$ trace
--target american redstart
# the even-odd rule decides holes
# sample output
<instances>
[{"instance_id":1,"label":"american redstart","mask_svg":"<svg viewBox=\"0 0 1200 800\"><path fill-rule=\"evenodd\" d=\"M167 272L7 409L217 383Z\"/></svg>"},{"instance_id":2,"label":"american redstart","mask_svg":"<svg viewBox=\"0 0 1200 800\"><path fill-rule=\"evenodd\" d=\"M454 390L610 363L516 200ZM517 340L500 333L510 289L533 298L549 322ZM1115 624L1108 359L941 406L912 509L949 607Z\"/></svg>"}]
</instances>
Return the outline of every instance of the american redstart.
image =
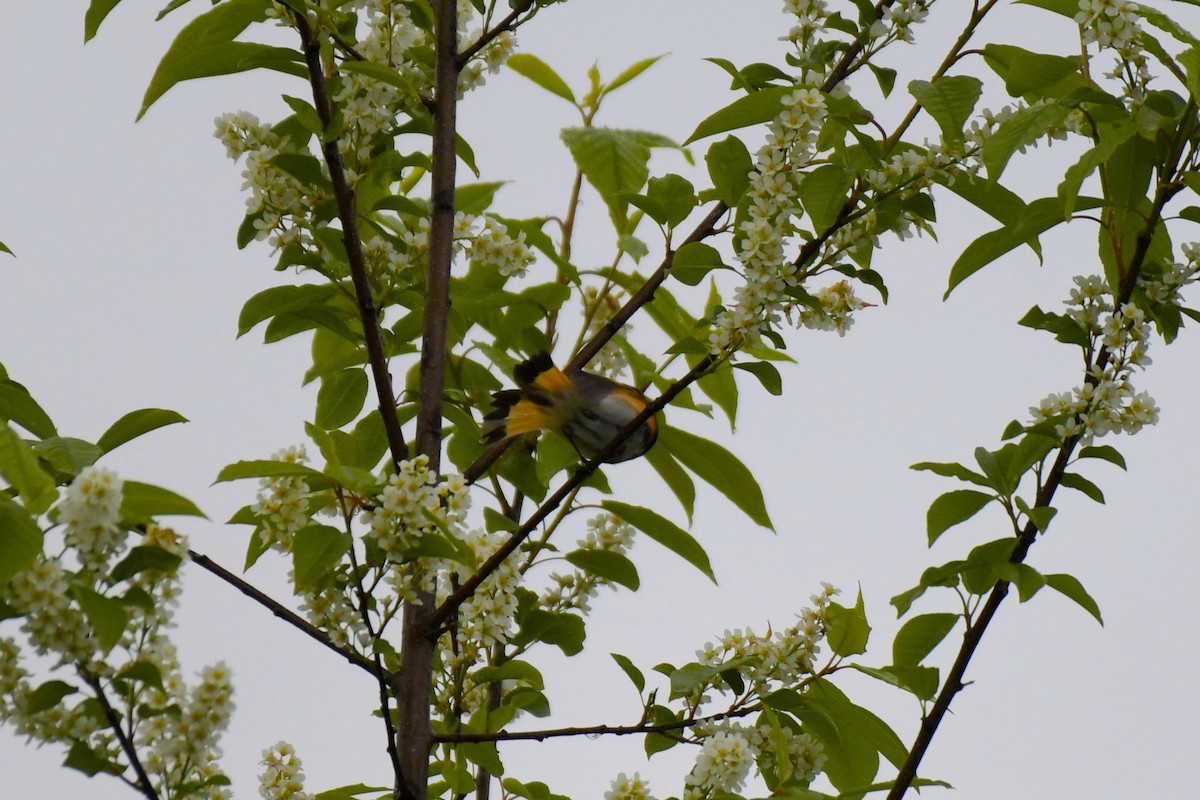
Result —
<instances>
[{"instance_id":1,"label":"american redstart","mask_svg":"<svg viewBox=\"0 0 1200 800\"><path fill-rule=\"evenodd\" d=\"M648 404L646 397L635 388L583 370L560 371L547 352L540 352L516 366L513 374L519 389L493 393L494 410L484 418L482 429L485 440L492 443L545 429L559 433L569 440L582 457L589 458L596 454L630 423ZM656 419L651 415L604 461L611 464L642 456L655 443L658 431Z\"/></svg>"}]
</instances>

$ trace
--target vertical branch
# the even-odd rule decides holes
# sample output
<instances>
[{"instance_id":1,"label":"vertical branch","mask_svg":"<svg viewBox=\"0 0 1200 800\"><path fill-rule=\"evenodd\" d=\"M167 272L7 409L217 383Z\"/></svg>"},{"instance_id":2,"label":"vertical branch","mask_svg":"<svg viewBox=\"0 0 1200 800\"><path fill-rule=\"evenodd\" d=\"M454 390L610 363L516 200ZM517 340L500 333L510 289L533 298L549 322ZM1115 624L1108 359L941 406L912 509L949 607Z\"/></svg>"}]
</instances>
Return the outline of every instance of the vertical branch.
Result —
<instances>
[{"instance_id":1,"label":"vertical branch","mask_svg":"<svg viewBox=\"0 0 1200 800\"><path fill-rule=\"evenodd\" d=\"M347 181L344 164L337 138L329 138L322 146L337 204L350 271L363 330L363 335L381 416L393 463L398 467L400 461L408 458L407 446L396 413L395 400L379 323L379 318L365 262L358 226L354 192ZM325 130L329 129L333 116L326 78L321 59L321 43L303 13L293 13L294 24L301 37L315 108Z\"/></svg>"},{"instance_id":2,"label":"vertical branch","mask_svg":"<svg viewBox=\"0 0 1200 800\"><path fill-rule=\"evenodd\" d=\"M429 458L429 469L439 472L442 440L442 401L444 390L447 343L446 339L450 270L452 257L456 158L455 145L458 72L457 59L457 5L455 0L435 0L435 59L432 158L431 216L426 275L425 315L421 351L416 438L417 451ZM408 603L404 609L400 667L392 684L398 707L397 748L403 774L394 794L402 800L424 800L427 793L429 755L432 743L430 701L436 634L427 623L436 601L432 592L422 592L415 603Z\"/></svg>"},{"instance_id":3,"label":"vertical branch","mask_svg":"<svg viewBox=\"0 0 1200 800\"><path fill-rule=\"evenodd\" d=\"M80 668L79 673L81 678L91 687L107 721L122 751L128 760L137 777L137 782L131 784L149 800L159 800L159 796L154 787L139 758L133 742L122 726L120 717L107 698L99 678Z\"/></svg>"}]
</instances>

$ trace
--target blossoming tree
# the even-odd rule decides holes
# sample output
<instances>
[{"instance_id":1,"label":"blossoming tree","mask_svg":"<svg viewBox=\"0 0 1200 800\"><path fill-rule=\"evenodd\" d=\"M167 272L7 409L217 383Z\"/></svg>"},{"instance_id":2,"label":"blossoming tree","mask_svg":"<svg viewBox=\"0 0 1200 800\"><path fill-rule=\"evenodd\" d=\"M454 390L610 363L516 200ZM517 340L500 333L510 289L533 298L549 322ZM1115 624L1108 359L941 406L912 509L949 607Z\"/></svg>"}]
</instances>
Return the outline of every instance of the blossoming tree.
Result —
<instances>
[{"instance_id":1,"label":"blossoming tree","mask_svg":"<svg viewBox=\"0 0 1200 800\"><path fill-rule=\"evenodd\" d=\"M64 746L67 767L116 778L146 798L229 796L217 741L232 712L231 674L218 662L189 687L168 633L185 561L210 571L350 663L378 690L378 724L394 783L333 788L321 797L558 797L504 768L504 743L558 737L641 736L647 754L693 747L695 765L665 792L693 800L765 790L785 798L856 797L940 783L917 772L963 681L975 649L1012 589L1023 602L1049 587L1101 616L1080 581L1026 564L1065 487L1102 501L1100 489L1079 471L1088 458L1125 465L1119 451L1097 440L1157 422L1156 402L1132 385L1156 337L1170 343L1190 317L1180 292L1198 278L1200 250L1173 237L1200 213L1181 199L1200 190L1200 41L1163 12L1119 0L1027 0L1079 41L1075 55L1037 53L1009 43L969 49L997 0L936 4L964 22L934 74L901 77L886 55L916 38L934 0L786 0L786 63L717 64L729 73L735 98L698 123L688 140L594 124L607 97L655 64L646 58L607 82L594 70L582 96L536 55L514 52L518 30L555 11L556 0L221 0L183 27L146 89L143 111L181 81L261 68L304 79L306 96L283 96L293 113L269 124L244 111L217 119L217 136L244 170L249 197L238 245L264 241L284 269L301 276L248 299L238 324L243 333L265 324L267 340L309 335L318 397L306 444L224 468L218 481L258 480L258 495L229 521L247 532L246 570L264 557L289 560L295 608L197 552L159 517L200 512L170 489L122 479L102 463L105 453L182 417L164 409L132 410L93 443L63 436L24 385L0 370L0 634L0 717L29 738ZM627 552L636 535L658 542L710 579L714 571L701 544L662 508L639 507L614 497L604 469L625 438L664 408L736 415L738 391L779 392L792 328L848 332L866 297L887 302L885 238L936 231L936 201L949 192L997 220L955 259L947 293L993 262L1079 220L1100 229L1096 254L1059 313L1034 306L1020 322L1079 350L1083 369L967 464L923 462L915 467L971 485L937 496L928 510L929 543L988 507L1007 522L1007 534L927 571L892 603L903 617L928 590L952 599L954 610L912 615L896 634L890 658L865 658L869 627L862 597L847 606L824 584L792 625L759 634L738 630L698 649L695 662L644 667L613 656L642 699L636 724L556 728L539 665L543 651L581 652L592 599L601 586L638 588L638 568ZM504 66L579 109L581 123L560 135L576 166L568 206L528 220L505 217L473 154L455 128L457 100ZM556 352L567 368L620 377L648 393L649 405L591 459L554 433L484 445L480 422L519 361L537 352ZM750 469L723 447L660 419L658 442L644 457L690 520L700 480L765 528L773 525ZM1010 160L1051 138L1080 141L1052 195L1026 201L1001 182ZM918 698L921 728L909 746L838 681L851 668ZM586 268L572 251L577 211L585 191L600 196L612 225L612 249L602 268ZM307 798L297 754L283 741L265 750L260 792L266 798ZM651 150L703 147L705 170L650 176ZM610 784L607 800L651 797L634 765ZM885 131L865 97L911 106L898 125ZM976 110L986 81L1000 84L1012 100L998 112ZM962 642L950 665L926 664L932 650L958 629ZM290 47L238 38L265 25L287 30ZM92 37L118 0L92 0L85 24ZM633 319L657 326L667 344L632 336ZM917 140L919 122L931 121L941 136ZM645 275L636 266L653 253L658 266Z\"/></svg>"}]
</instances>

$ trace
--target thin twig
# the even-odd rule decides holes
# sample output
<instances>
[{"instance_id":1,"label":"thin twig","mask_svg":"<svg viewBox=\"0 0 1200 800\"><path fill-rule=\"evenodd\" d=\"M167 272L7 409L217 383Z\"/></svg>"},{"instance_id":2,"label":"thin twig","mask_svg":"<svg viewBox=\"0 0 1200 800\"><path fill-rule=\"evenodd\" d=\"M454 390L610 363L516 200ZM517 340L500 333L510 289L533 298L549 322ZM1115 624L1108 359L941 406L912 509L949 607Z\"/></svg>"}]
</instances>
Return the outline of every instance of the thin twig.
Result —
<instances>
[{"instance_id":1,"label":"thin twig","mask_svg":"<svg viewBox=\"0 0 1200 800\"><path fill-rule=\"evenodd\" d=\"M78 671L82 679L91 687L109 725L121 748L138 778L137 782L127 782L150 800L159 800L159 796L139 759L136 748L122 727L120 717L110 703L98 678L80 668Z\"/></svg>"},{"instance_id":2,"label":"thin twig","mask_svg":"<svg viewBox=\"0 0 1200 800\"><path fill-rule=\"evenodd\" d=\"M530 10L535 5L535 0L522 0L510 13L495 26L483 33L480 37L457 56L456 63L457 69L461 70L469 61L502 33L511 32L530 19L533 14L519 21L519 17Z\"/></svg>"},{"instance_id":3,"label":"thin twig","mask_svg":"<svg viewBox=\"0 0 1200 800\"><path fill-rule=\"evenodd\" d=\"M236 589L244 595L268 609L273 614L352 663L378 678L375 664L364 656L350 649L341 647L332 641L328 634L301 617L288 608L204 555L189 549L188 553L192 562L205 569Z\"/></svg>"}]
</instances>

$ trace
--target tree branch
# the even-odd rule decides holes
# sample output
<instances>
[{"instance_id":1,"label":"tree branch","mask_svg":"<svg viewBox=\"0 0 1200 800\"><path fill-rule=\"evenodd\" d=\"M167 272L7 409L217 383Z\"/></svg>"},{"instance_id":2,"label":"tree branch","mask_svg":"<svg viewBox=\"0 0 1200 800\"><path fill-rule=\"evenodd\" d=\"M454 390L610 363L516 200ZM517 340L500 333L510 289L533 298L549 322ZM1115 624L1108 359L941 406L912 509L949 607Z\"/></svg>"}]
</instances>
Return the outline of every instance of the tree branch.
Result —
<instances>
[{"instance_id":1,"label":"tree branch","mask_svg":"<svg viewBox=\"0 0 1200 800\"><path fill-rule=\"evenodd\" d=\"M456 68L460 70L492 41L502 33L514 30L533 17L532 13L524 19L518 19L521 15L529 11L535 4L535 0L521 0L505 18L492 28L484 33L461 53L456 57Z\"/></svg>"},{"instance_id":2,"label":"tree branch","mask_svg":"<svg viewBox=\"0 0 1200 800\"><path fill-rule=\"evenodd\" d=\"M189 549L188 553L192 562L205 569L236 589L244 595L268 609L273 614L316 641L377 678L382 677L373 662L357 652L335 644L327 634L283 605L244 580L221 566L205 555Z\"/></svg>"},{"instance_id":3,"label":"tree branch","mask_svg":"<svg viewBox=\"0 0 1200 800\"><path fill-rule=\"evenodd\" d=\"M138 778L137 783L129 783L149 800L159 800L159 796L139 759L136 748L122 727L120 717L110 703L98 678L81 668L77 668L82 679L91 687L108 723L122 750Z\"/></svg>"},{"instance_id":4,"label":"tree branch","mask_svg":"<svg viewBox=\"0 0 1200 800\"><path fill-rule=\"evenodd\" d=\"M343 159L337 139L329 139L322 146L337 204L352 282L354 287L366 347L380 412L394 468L398 469L399 463L408 458L408 450L396 413L396 404L376 306L365 262L358 226L354 192L347 181ZM294 13L293 18L302 41L315 108L324 128L328 130L333 117L332 108L320 53L320 43L303 13Z\"/></svg>"}]
</instances>

